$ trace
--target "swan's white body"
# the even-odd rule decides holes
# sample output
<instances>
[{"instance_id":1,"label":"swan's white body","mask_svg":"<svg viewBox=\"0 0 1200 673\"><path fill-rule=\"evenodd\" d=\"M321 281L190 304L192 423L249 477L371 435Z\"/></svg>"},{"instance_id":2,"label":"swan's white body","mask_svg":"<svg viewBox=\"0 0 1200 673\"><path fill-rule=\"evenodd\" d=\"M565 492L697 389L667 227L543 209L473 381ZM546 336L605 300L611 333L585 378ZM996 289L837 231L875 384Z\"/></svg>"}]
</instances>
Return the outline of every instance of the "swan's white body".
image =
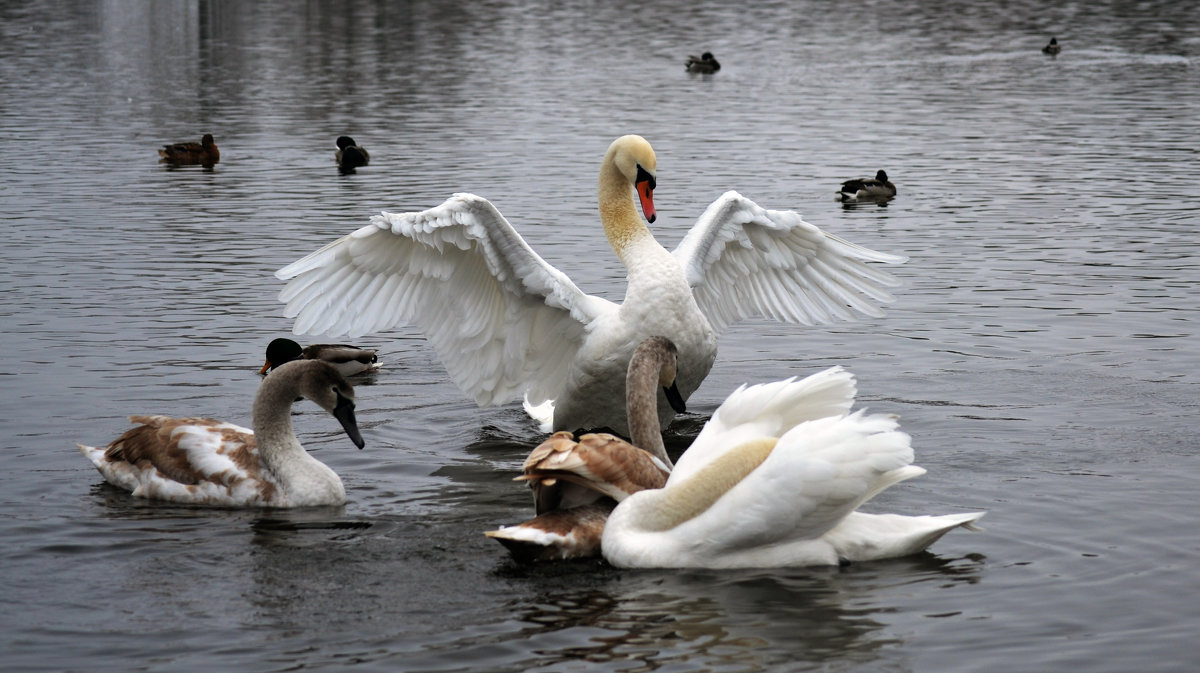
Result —
<instances>
[{"instance_id":1,"label":"swan's white body","mask_svg":"<svg viewBox=\"0 0 1200 673\"><path fill-rule=\"evenodd\" d=\"M853 377L838 367L797 382L792 380L740 389L730 396L679 461L663 489L638 491L621 501L607 519L601 542L604 558L618 567L702 567L711 568L822 565L896 557L920 552L954 527L970 526L983 512L943 516L872 515L855 511L857 507L891 485L925 472L911 463L913 456L909 436L899 431L893 416L847 413L856 394Z\"/></svg>"},{"instance_id":2,"label":"swan's white body","mask_svg":"<svg viewBox=\"0 0 1200 673\"><path fill-rule=\"evenodd\" d=\"M679 389L685 399L696 390L716 360L717 332L733 322L756 314L801 325L853 319L855 313L882 316L877 304L893 300L885 288L896 285L894 277L870 267L867 262L899 263L905 258L872 251L844 241L805 222L794 212L765 210L733 191L714 201L673 253L659 245L638 213L632 192L637 188L644 211L652 222L655 157L647 141L637 136L625 136L612 143L601 166L599 193L600 215L608 240L628 271L626 297L621 305L582 292L567 276L538 256L486 198L458 193L439 206L423 212L375 215L369 224L275 273L288 283L280 295L297 334L363 335L410 321L419 327L436 349L453 381L481 406L506 403L523 395L532 414L538 407L555 431L606 428L628 435L623 378L634 348L647 336L669 335L679 350ZM660 399L660 422L664 427L675 414Z\"/></svg>"},{"instance_id":3,"label":"swan's white body","mask_svg":"<svg viewBox=\"0 0 1200 673\"><path fill-rule=\"evenodd\" d=\"M204 418L173 418L165 416L131 416L130 421L137 424L106 448L78 445L81 452L88 457L108 482L131 492L133 496L188 504L233 507L294 507L343 504L347 498L342 481L333 470L307 453L293 432L290 409L297 396L307 397L335 415L358 447L363 447L353 415L353 389L331 364L316 360L300 360L283 364L263 380L254 403L254 431L230 423Z\"/></svg>"}]
</instances>

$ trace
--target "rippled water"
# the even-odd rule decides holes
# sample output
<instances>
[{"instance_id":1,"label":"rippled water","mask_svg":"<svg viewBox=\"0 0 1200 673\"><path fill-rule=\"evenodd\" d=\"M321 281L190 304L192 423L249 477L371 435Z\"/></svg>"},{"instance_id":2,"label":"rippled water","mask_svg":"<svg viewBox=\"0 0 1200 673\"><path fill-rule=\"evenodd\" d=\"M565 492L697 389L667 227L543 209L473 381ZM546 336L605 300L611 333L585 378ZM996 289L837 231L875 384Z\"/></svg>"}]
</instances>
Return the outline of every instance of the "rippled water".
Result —
<instances>
[{"instance_id":1,"label":"rippled water","mask_svg":"<svg viewBox=\"0 0 1200 673\"><path fill-rule=\"evenodd\" d=\"M0 665L6 670L714 670L1178 670L1195 661L1200 581L1196 512L1200 191L1195 178L1200 130L1200 10L1186 3L919 3L640 3L492 1L479 3L0 2L0 220L7 235L0 281L4 370L0 419ZM73 445L114 439L130 413L202 414L246 423L265 342L288 331L271 272L386 210L426 209L458 190L490 197L541 253L589 291L619 301L623 274L595 225L597 162L613 137L634 131L650 138L659 156L657 235L672 247L711 200L734 188L767 207L797 209L818 226L870 247L910 256L896 300L882 319L815 328L747 321L726 332L715 368L671 433L679 451L735 385L807 374L839 362L857 373L865 405L900 415L929 474L878 497L877 509L913 514L988 509L984 533L954 532L920 557L834 569L620 572L597 562L521 569L480 532L527 516L529 496L509 480L540 435L517 405L477 410L448 380L434 353L412 328L362 339L382 348L386 369L358 385L366 449L357 452L323 413L297 406L304 444L345 479L350 501L344 508L290 512L207 511L135 501L104 485ZM840 180L886 169L901 191L888 206L842 207L831 198ZM159 167L156 146L214 133L223 157L213 171ZM349 133L372 152L371 166L341 177L332 163L333 139ZM686 75L682 58L708 48L725 66L716 76ZM1064 45L1057 59L1039 53L1052 34Z\"/></svg>"}]
</instances>

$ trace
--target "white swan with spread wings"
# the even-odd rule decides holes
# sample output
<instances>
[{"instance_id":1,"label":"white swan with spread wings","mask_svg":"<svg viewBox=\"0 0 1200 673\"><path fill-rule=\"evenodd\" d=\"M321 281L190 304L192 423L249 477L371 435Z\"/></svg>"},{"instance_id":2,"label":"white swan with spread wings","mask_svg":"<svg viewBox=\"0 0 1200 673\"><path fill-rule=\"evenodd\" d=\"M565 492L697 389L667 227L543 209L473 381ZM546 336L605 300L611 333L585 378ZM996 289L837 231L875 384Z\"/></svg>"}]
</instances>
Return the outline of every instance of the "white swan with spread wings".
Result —
<instances>
[{"instance_id":1,"label":"white swan with spread wings","mask_svg":"<svg viewBox=\"0 0 1200 673\"><path fill-rule=\"evenodd\" d=\"M632 134L613 141L602 162L599 184L599 212L607 239L627 270L627 292L621 305L583 292L566 275L539 256L486 198L460 192L435 208L420 212L372 216L371 223L276 272L288 284L279 296L297 334L362 335L410 322L420 328L441 357L453 381L481 406L502 404L525 395L527 408L553 409L542 418L556 430L607 429L628 436L623 374L636 346L648 336L669 335L678 347L680 392L685 400L697 389L715 362L718 329L752 315L809 325L883 314L877 305L893 300L888 290L897 280L867 262L902 263L905 258L860 247L821 230L792 211L769 211L731 190L712 203L673 253L659 245L638 213L633 193L638 195L646 220L653 222L656 157L648 141ZM675 413L660 399L660 424L665 428Z\"/></svg>"}]
</instances>

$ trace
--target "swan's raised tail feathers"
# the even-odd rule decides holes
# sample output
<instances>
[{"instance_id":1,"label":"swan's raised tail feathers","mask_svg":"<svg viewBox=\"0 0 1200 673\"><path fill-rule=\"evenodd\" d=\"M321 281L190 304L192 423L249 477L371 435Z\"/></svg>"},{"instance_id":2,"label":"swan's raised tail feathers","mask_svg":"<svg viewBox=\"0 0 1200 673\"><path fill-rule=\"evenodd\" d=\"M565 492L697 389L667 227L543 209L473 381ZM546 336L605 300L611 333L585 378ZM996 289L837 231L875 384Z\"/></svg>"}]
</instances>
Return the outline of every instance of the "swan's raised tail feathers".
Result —
<instances>
[{"instance_id":1,"label":"swan's raised tail feathers","mask_svg":"<svg viewBox=\"0 0 1200 673\"><path fill-rule=\"evenodd\" d=\"M960 527L970 530L980 530L975 524L986 512L980 512L935 516L908 516L893 514L872 514L853 512L823 538L837 549L839 558L853 562L903 557L921 552L952 530Z\"/></svg>"}]
</instances>

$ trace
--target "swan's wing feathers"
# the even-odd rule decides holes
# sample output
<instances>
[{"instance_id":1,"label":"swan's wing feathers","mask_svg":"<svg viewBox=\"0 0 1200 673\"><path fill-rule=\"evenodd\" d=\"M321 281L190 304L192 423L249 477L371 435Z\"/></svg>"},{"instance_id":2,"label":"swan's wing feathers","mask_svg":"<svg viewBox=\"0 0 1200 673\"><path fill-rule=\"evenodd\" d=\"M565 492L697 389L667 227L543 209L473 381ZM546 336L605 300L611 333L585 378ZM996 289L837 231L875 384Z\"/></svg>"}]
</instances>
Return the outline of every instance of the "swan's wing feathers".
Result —
<instances>
[{"instance_id":1,"label":"swan's wing feathers","mask_svg":"<svg viewBox=\"0 0 1200 673\"><path fill-rule=\"evenodd\" d=\"M852 373L839 366L834 366L800 380L794 378L751 386L743 385L729 395L716 411L689 448L681 456L672 472L672 483L685 479L728 449L757 437L779 437L800 423L830 416L840 417L849 413L856 395L856 381Z\"/></svg>"},{"instance_id":2,"label":"swan's wing feathers","mask_svg":"<svg viewBox=\"0 0 1200 673\"><path fill-rule=\"evenodd\" d=\"M164 416L131 416L130 421L136 424L107 447L105 458L111 462L125 462L147 472L151 467L158 475L178 484L196 485L208 482L224 485L237 481L262 478L254 434L251 430L233 424L206 418L175 418Z\"/></svg>"},{"instance_id":3,"label":"swan's wing feathers","mask_svg":"<svg viewBox=\"0 0 1200 673\"><path fill-rule=\"evenodd\" d=\"M834 366L800 380L793 378L775 382L740 387L727 397L712 416L719 424L729 427L767 418L780 425L782 430L787 430L799 422L848 413L856 397L856 383L854 375L840 366Z\"/></svg>"},{"instance_id":4,"label":"swan's wing feathers","mask_svg":"<svg viewBox=\"0 0 1200 673\"><path fill-rule=\"evenodd\" d=\"M781 321L812 325L854 319L856 313L874 317L883 315L877 304L894 300L886 289L900 284L892 275L869 266L867 262L902 263L906 258L864 248L827 233L805 221L794 211L766 210L732 190L712 203L673 253L683 267L700 308L717 329L755 314Z\"/></svg>"},{"instance_id":5,"label":"swan's wing feathers","mask_svg":"<svg viewBox=\"0 0 1200 673\"><path fill-rule=\"evenodd\" d=\"M924 473L923 469L910 465L913 455L909 435L899 431L894 417L883 415L866 415L861 411L848 416L823 418L798 425L782 437L771 454L759 467L723 496L717 504L736 518L723 542L733 548L817 538L829 531L864 502L889 486Z\"/></svg>"},{"instance_id":6,"label":"swan's wing feathers","mask_svg":"<svg viewBox=\"0 0 1200 673\"><path fill-rule=\"evenodd\" d=\"M472 194L457 194L435 208L415 213L385 213L372 217L370 224L277 271L276 276L289 282L280 295L287 316L296 318L294 332L357 336L411 322L420 328L434 347L455 383L482 405L504 403L526 392L533 404L556 397L564 383L568 365L579 347L587 324L616 305L583 293L569 278L536 254L489 201Z\"/></svg>"}]
</instances>

